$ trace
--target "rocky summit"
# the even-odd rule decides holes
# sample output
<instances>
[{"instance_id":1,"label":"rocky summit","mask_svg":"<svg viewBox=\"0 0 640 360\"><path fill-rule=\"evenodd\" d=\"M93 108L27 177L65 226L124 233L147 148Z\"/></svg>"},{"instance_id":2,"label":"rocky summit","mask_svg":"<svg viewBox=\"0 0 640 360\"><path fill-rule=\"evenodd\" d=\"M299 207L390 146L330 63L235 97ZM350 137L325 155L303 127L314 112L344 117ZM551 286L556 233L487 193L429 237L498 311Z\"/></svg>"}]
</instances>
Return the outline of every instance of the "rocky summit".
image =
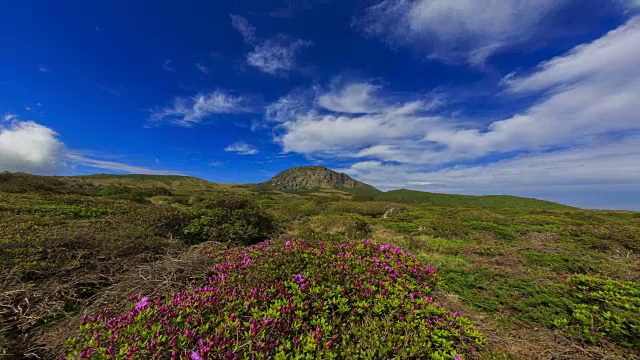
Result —
<instances>
[{"instance_id":1,"label":"rocky summit","mask_svg":"<svg viewBox=\"0 0 640 360\"><path fill-rule=\"evenodd\" d=\"M268 181L261 184L261 186L276 190L312 189L317 188L342 189L365 188L372 188L372 186L356 180L346 174L337 172L322 166L303 166L301 167L294 167L281 172Z\"/></svg>"}]
</instances>

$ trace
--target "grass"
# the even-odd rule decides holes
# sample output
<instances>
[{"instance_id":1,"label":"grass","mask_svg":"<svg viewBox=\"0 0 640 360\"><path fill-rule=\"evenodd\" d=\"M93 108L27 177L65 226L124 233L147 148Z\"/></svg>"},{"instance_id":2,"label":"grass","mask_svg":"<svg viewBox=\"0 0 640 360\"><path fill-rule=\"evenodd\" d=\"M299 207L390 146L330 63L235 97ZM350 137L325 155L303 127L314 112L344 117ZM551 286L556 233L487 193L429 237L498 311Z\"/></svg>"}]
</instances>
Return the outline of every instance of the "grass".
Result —
<instances>
[{"instance_id":1,"label":"grass","mask_svg":"<svg viewBox=\"0 0 640 360\"><path fill-rule=\"evenodd\" d=\"M375 195L373 198L379 201L386 201L437 206L452 206L471 207L494 208L536 209L568 209L572 207L556 203L536 199L511 196L496 195L488 196L475 196L433 193L402 189L400 190L394 190Z\"/></svg>"},{"instance_id":2,"label":"grass","mask_svg":"<svg viewBox=\"0 0 640 360\"><path fill-rule=\"evenodd\" d=\"M432 352L436 356L488 359L534 358L542 354L557 358L588 359L604 358L625 359L640 356L639 300L640 262L640 217L637 213L583 210L541 202L500 197L471 199L445 196L424 204L397 197L391 202L339 191L277 192L259 193L249 186L226 186L178 177L97 176L78 179L38 177L22 174L0 174L0 351L18 358L29 352L45 358L86 353L93 335L106 340L103 309L109 307L109 317L126 322L127 331L138 334L143 352L158 330L152 316L164 314L159 310L186 296L200 299L215 273L214 266L247 255L255 262L240 272L218 269L231 277L219 291L235 291L238 303L250 300L252 288L273 297L243 315L248 319L269 316L283 299L312 296L295 291L295 274L304 276L317 301L301 318L308 332L278 327L288 342L285 353L316 357L351 357L400 356L401 351ZM431 338L434 328L422 328L410 320L392 320L372 311L363 313L365 322L326 315L318 306L335 301L323 296L372 270L357 262L349 264L350 276L339 276L336 264L346 261L335 253L340 247L357 247L363 237L371 240L368 250L356 249L351 252L368 261L380 260L379 245L392 244L411 253L410 262L421 265L432 264L438 271L424 291L445 315L460 312L483 336L456 332L447 327L441 329L445 340ZM242 350L226 347L239 356L264 355L265 333L252 334L243 322L237 325L247 337ZM402 351L395 340L386 345L378 334L387 327L392 338L404 331L422 331L432 344L416 342ZM232 302L204 308L211 328L225 325L214 315L231 312ZM200 349L198 341L189 334L177 355L189 356ZM180 326L187 331L193 306L177 303L176 311L184 312ZM391 299L408 307L402 282ZM139 294L148 297L148 304L130 320L130 311L142 300ZM159 337L154 349L172 350L170 340ZM383 219L382 215L390 208L404 208L404 212ZM320 326L323 335L313 348L315 326ZM236 239L240 247L211 244ZM299 251L285 251L287 240L299 247ZM395 302L378 305L378 300L367 298L370 305L391 307ZM341 341L324 338L328 332L343 339L362 339ZM273 242L245 247L269 236ZM95 348L93 358L112 350ZM119 352L129 342L111 344ZM325 255L316 254L319 248L332 249ZM354 306L352 294L341 299ZM347 345L364 341L360 348Z\"/></svg>"}]
</instances>

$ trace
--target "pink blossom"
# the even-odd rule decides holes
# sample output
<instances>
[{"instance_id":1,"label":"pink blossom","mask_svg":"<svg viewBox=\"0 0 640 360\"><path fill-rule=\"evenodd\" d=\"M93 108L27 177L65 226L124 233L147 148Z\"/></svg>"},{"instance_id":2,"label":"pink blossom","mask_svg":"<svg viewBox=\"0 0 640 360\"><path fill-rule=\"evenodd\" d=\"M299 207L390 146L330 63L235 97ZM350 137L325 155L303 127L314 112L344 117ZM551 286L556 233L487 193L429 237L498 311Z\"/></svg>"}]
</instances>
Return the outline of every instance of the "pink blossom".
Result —
<instances>
[{"instance_id":1,"label":"pink blossom","mask_svg":"<svg viewBox=\"0 0 640 360\"><path fill-rule=\"evenodd\" d=\"M136 304L135 309L137 310L141 310L145 308L148 304L149 297L144 297Z\"/></svg>"},{"instance_id":2,"label":"pink blossom","mask_svg":"<svg viewBox=\"0 0 640 360\"><path fill-rule=\"evenodd\" d=\"M300 285L306 281L306 277L301 274L298 274L294 275L294 282L295 282Z\"/></svg>"}]
</instances>

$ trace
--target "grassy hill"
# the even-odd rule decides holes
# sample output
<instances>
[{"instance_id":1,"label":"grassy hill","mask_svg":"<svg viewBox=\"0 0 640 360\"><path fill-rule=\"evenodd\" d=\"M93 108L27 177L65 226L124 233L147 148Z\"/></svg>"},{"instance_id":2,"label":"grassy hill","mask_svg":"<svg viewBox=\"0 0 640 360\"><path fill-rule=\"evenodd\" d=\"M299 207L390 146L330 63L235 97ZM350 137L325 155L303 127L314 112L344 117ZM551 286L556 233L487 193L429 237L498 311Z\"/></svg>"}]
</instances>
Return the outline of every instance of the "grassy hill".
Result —
<instances>
[{"instance_id":1,"label":"grassy hill","mask_svg":"<svg viewBox=\"0 0 640 360\"><path fill-rule=\"evenodd\" d=\"M500 195L476 196L449 194L443 194L417 191L413 190L402 189L374 194L374 199L380 201L390 201L395 202L439 206L481 207L485 208L546 209L569 209L573 207L553 202L529 198Z\"/></svg>"},{"instance_id":2,"label":"grassy hill","mask_svg":"<svg viewBox=\"0 0 640 360\"><path fill-rule=\"evenodd\" d=\"M175 191L195 191L219 189L221 185L198 178L189 176L167 175L151 175L129 174L124 175L102 174L92 175L61 177L63 179L79 181L83 181L88 183L100 185L115 185L147 188L160 187L166 188Z\"/></svg>"}]
</instances>

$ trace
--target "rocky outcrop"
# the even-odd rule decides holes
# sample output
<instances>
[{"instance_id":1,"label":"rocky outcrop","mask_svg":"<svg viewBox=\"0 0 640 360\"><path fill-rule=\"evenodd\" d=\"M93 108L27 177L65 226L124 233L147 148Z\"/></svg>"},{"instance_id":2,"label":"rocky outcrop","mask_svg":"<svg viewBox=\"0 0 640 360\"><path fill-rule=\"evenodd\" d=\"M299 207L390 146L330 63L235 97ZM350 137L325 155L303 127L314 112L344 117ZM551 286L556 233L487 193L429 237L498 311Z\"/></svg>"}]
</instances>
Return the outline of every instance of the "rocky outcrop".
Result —
<instances>
[{"instance_id":1,"label":"rocky outcrop","mask_svg":"<svg viewBox=\"0 0 640 360\"><path fill-rule=\"evenodd\" d=\"M408 210L404 207L394 207L389 209L383 214L382 218L386 218L385 219L405 212Z\"/></svg>"}]
</instances>

